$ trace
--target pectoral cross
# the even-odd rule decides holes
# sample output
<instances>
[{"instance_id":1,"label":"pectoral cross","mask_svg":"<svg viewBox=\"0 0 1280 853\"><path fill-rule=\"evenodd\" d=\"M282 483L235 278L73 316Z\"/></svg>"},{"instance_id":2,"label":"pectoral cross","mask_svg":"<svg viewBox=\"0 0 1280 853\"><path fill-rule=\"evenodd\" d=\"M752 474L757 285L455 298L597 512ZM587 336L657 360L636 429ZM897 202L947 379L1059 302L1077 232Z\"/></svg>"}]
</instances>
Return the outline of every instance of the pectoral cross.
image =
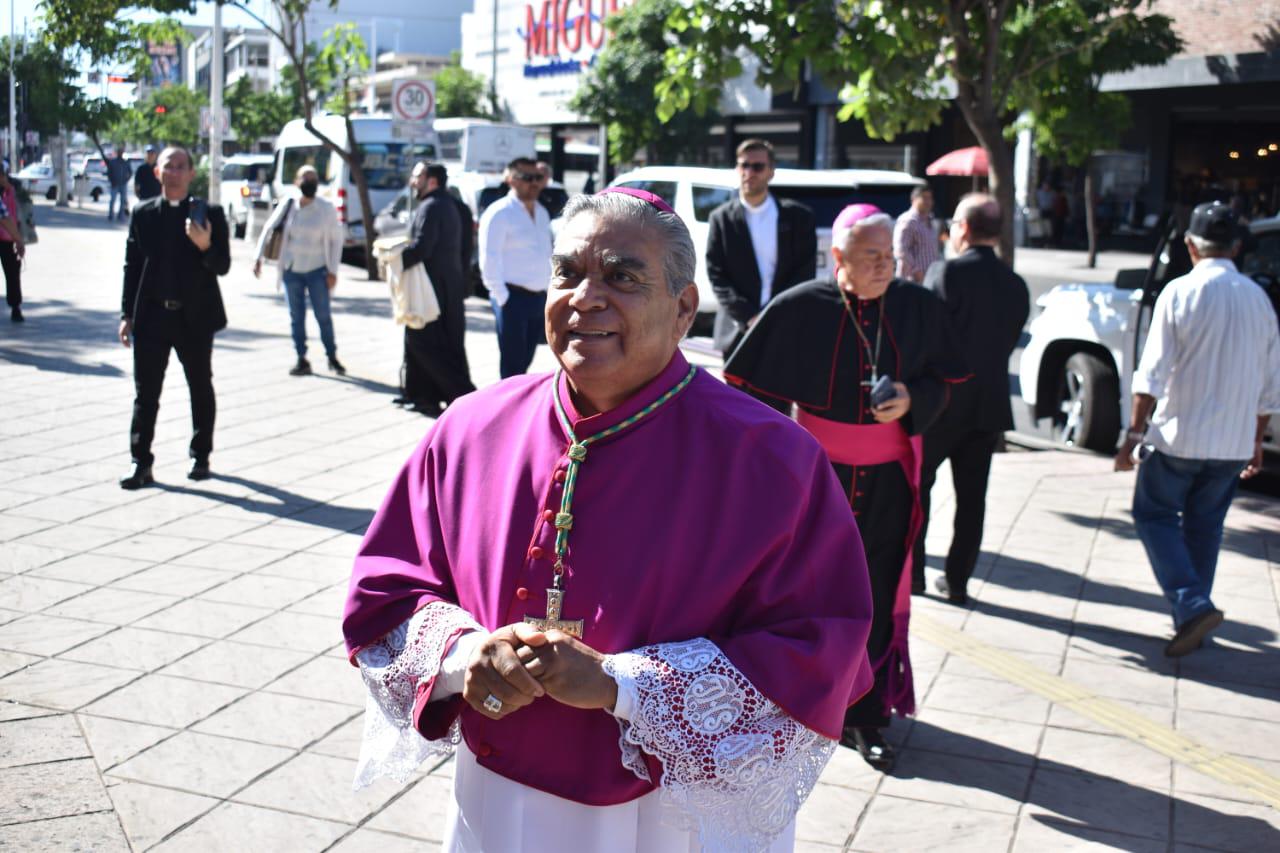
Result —
<instances>
[{"instance_id":1,"label":"pectoral cross","mask_svg":"<svg viewBox=\"0 0 1280 853\"><path fill-rule=\"evenodd\" d=\"M564 593L561 589L547 588L547 612L545 618L526 616L523 621L535 627L540 631L558 630L581 640L583 629L583 620L561 620Z\"/></svg>"}]
</instances>

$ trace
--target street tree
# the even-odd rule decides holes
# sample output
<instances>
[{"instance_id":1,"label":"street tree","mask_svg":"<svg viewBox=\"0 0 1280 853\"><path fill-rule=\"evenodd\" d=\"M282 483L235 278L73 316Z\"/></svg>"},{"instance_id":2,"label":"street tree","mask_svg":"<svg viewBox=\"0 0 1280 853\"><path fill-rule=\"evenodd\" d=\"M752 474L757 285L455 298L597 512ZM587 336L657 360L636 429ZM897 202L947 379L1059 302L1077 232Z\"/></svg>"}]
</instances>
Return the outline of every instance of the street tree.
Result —
<instances>
[{"instance_id":1,"label":"street tree","mask_svg":"<svg viewBox=\"0 0 1280 853\"><path fill-rule=\"evenodd\" d=\"M286 122L294 117L294 105L289 95L278 91L255 92L249 77L242 77L224 93L224 104L230 112L232 129L238 142L247 150L251 150L260 138L276 135Z\"/></svg>"},{"instance_id":2,"label":"street tree","mask_svg":"<svg viewBox=\"0 0 1280 853\"><path fill-rule=\"evenodd\" d=\"M451 51L448 63L435 74L436 114L441 117L461 117L494 118L487 102L486 80L461 66L460 50Z\"/></svg>"},{"instance_id":3,"label":"street tree","mask_svg":"<svg viewBox=\"0 0 1280 853\"><path fill-rule=\"evenodd\" d=\"M61 51L56 49L38 33L35 37L15 46L14 62L11 69L9 58L10 45L8 37L0 39L0 67L6 84L10 73L16 78L18 111L22 118L21 130L34 131L45 137L56 136L71 118L65 105L75 97L78 91L75 82L79 72L74 63ZM9 90L7 84L0 88L0 115L8 116L9 107Z\"/></svg>"},{"instance_id":4,"label":"street tree","mask_svg":"<svg viewBox=\"0 0 1280 853\"><path fill-rule=\"evenodd\" d=\"M890 140L905 132L925 130L938 122L944 109L953 102L988 157L990 189L1006 211L1014 210L1013 158L1009 140L1017 116L1035 103L1031 95L1057 85L1088 85L1077 76L1079 60L1104 42L1115 46L1118 57L1151 43L1178 47L1169 17L1151 12L1151 0L845 0L817 4L800 0L691 0L676 7L667 22L676 33L695 32L697 39L682 39L665 52L665 73L656 81L660 116L665 119L684 108L717 104L724 83L742 73L744 55L753 55L761 62L757 81L785 89L798 87L806 67L826 82L840 87L840 119L858 118L872 137ZM999 251L1008 262L1013 260L1012 217L1007 217Z\"/></svg>"},{"instance_id":5,"label":"street tree","mask_svg":"<svg viewBox=\"0 0 1280 853\"><path fill-rule=\"evenodd\" d=\"M605 22L611 37L582 78L568 106L596 123L606 125L610 158L615 163L631 162L644 149L648 162L673 162L698 149L706 139L711 125L718 115L712 99L694 99L685 106L665 113L662 124L653 120L660 104L653 83L664 75L664 54L670 49L677 50L696 33L687 28L680 39L667 28L667 21L682 8L679 0L641 0L608 17Z\"/></svg>"},{"instance_id":6,"label":"street tree","mask_svg":"<svg viewBox=\"0 0 1280 853\"><path fill-rule=\"evenodd\" d=\"M181 86L167 86L151 91L123 112L110 133L114 138L131 143L155 143L180 145L189 149L195 147L200 138L200 110L209 103L206 94Z\"/></svg>"}]
</instances>

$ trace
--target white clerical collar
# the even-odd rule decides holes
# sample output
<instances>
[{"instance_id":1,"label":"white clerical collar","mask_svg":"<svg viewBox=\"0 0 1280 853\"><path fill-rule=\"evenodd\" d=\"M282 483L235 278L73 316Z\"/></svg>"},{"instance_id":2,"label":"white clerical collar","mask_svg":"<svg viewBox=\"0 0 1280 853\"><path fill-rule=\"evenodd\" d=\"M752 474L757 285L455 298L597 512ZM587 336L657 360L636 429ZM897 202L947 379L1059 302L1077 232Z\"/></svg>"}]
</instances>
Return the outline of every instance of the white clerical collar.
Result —
<instances>
[{"instance_id":1,"label":"white clerical collar","mask_svg":"<svg viewBox=\"0 0 1280 853\"><path fill-rule=\"evenodd\" d=\"M759 214L767 211L774 202L771 194L767 193L764 200L758 206L754 206L747 201L745 197L740 196L740 200L749 214Z\"/></svg>"},{"instance_id":2,"label":"white clerical collar","mask_svg":"<svg viewBox=\"0 0 1280 853\"><path fill-rule=\"evenodd\" d=\"M167 206L172 207L179 207L185 199L172 200L166 197L165 196L164 200Z\"/></svg>"}]
</instances>

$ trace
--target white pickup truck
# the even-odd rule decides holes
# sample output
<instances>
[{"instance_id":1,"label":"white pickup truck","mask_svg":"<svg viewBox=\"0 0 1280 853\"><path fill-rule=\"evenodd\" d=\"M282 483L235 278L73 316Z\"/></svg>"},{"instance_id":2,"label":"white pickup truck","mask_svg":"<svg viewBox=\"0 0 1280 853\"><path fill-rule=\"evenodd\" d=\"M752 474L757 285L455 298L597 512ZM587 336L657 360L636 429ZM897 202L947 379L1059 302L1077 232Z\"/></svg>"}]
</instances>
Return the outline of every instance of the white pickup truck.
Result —
<instances>
[{"instance_id":1,"label":"white pickup truck","mask_svg":"<svg viewBox=\"0 0 1280 853\"><path fill-rule=\"evenodd\" d=\"M1146 338L1156 297L1168 282L1190 270L1190 261L1181 231L1175 226L1165 231L1147 269L1120 270L1112 284L1066 284L1053 288L1036 302L1042 310L1028 328L1030 339L1022 353L1019 372L1022 397L1035 420L1052 419L1054 437L1061 443L1103 452L1114 452L1127 419L1131 400L1131 381ZM1253 222L1237 266L1268 292L1274 306L1280 313L1280 217ZM1280 417L1273 416L1263 445L1271 454L1280 453Z\"/></svg>"}]
</instances>

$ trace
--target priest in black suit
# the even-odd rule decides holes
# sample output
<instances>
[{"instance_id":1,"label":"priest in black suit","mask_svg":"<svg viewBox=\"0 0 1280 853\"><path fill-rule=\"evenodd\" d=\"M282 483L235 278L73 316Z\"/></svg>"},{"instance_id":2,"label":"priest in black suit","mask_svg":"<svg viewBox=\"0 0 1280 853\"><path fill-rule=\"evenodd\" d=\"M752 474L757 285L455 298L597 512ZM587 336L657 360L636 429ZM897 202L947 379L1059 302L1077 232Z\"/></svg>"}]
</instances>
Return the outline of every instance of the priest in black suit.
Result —
<instances>
[{"instance_id":1,"label":"priest in black suit","mask_svg":"<svg viewBox=\"0 0 1280 853\"><path fill-rule=\"evenodd\" d=\"M228 324L217 279L229 271L230 259L227 222L221 208L187 194L194 170L190 154L184 147L170 146L162 151L157 164L163 194L138 204L130 221L124 269L122 315L118 333L122 345L133 348L135 392L130 438L133 471L119 482L122 488L133 490L153 482L151 448L163 382L171 351L176 351L189 387L193 428L189 451L192 462L188 478L198 480L210 477L209 461L215 417L215 402L211 366L213 335Z\"/></svg>"},{"instance_id":2,"label":"priest in black suit","mask_svg":"<svg viewBox=\"0 0 1280 853\"><path fill-rule=\"evenodd\" d=\"M727 358L769 300L797 284L813 279L816 274L816 233L814 215L805 205L772 196L767 187L774 174L774 153L771 144L761 139L749 139L738 146L736 167L740 183L739 197L716 208L711 214L706 254L707 275L719 303L714 329L715 344Z\"/></svg>"},{"instance_id":3,"label":"priest in black suit","mask_svg":"<svg viewBox=\"0 0 1280 853\"><path fill-rule=\"evenodd\" d=\"M991 195L976 193L965 196L956 209L949 238L955 258L930 265L923 284L945 303L965 361L973 375L969 381L954 388L951 403L925 435L921 482L922 529L913 556L913 592L924 592L925 536L929 518L929 493L941 462L950 459L956 504L952 542L945 563L945 576L936 587L954 603L967 603L967 585L979 556L984 524L987 486L992 456L1005 430L1013 428L1008 372L1010 356L1017 345L1030 310L1029 292L1024 280L994 253L1001 233L1002 215L998 202Z\"/></svg>"}]
</instances>

